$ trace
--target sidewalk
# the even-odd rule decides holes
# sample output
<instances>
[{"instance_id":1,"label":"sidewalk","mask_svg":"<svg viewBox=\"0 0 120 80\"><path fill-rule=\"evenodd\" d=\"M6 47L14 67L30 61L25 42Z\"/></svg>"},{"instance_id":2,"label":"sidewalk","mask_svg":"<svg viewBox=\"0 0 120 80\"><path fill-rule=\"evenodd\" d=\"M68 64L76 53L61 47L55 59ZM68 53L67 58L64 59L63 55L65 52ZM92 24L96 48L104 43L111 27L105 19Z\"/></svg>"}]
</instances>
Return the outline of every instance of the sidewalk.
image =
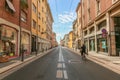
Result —
<instances>
[{"instance_id":1,"label":"sidewalk","mask_svg":"<svg viewBox=\"0 0 120 80\"><path fill-rule=\"evenodd\" d=\"M103 60L107 62L114 63L112 64L119 65L120 67L120 56L108 56L103 54L99 54L94 52L89 52L89 55L97 58Z\"/></svg>"},{"instance_id":2,"label":"sidewalk","mask_svg":"<svg viewBox=\"0 0 120 80\"><path fill-rule=\"evenodd\" d=\"M24 63L23 61L22 63L20 58L16 58L11 60L8 62L4 63L0 63L0 74L4 73L12 69L17 67L17 66L27 63L25 62L29 62L29 63L45 55L54 49L51 49L47 51L42 53L37 54L37 56L34 54L25 56L24 59Z\"/></svg>"},{"instance_id":3,"label":"sidewalk","mask_svg":"<svg viewBox=\"0 0 120 80\"><path fill-rule=\"evenodd\" d=\"M112 70L112 71L117 73L120 74L120 55L119 57L117 56L110 56L106 55L93 52L89 52L87 58L92 61L98 64L100 64L100 65L109 69ZM76 53L76 54L80 55L79 51L75 51L75 50L67 48L69 50Z\"/></svg>"}]
</instances>

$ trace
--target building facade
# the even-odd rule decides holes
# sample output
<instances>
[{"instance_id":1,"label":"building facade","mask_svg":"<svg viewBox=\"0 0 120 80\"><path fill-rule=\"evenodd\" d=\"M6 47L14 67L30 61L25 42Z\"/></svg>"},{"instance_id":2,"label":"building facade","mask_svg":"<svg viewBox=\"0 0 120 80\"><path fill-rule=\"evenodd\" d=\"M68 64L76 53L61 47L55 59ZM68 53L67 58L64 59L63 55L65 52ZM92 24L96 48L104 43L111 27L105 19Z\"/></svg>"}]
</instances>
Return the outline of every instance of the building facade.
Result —
<instances>
[{"instance_id":1,"label":"building facade","mask_svg":"<svg viewBox=\"0 0 120 80\"><path fill-rule=\"evenodd\" d=\"M69 34L68 46L69 48L73 48L73 31L70 31Z\"/></svg>"},{"instance_id":2,"label":"building facade","mask_svg":"<svg viewBox=\"0 0 120 80\"><path fill-rule=\"evenodd\" d=\"M115 56L115 55L119 55L120 49L120 37L119 39L120 35L120 7L119 9L120 5L120 0L81 0L81 17L82 17L81 19L83 35L84 42L82 43L85 43L87 47L89 52L95 52L103 54Z\"/></svg>"},{"instance_id":3,"label":"building facade","mask_svg":"<svg viewBox=\"0 0 120 80\"><path fill-rule=\"evenodd\" d=\"M58 46L58 44L56 40L56 33L53 32L52 35L52 48Z\"/></svg>"},{"instance_id":4,"label":"building facade","mask_svg":"<svg viewBox=\"0 0 120 80\"><path fill-rule=\"evenodd\" d=\"M47 7L46 14L46 35L47 41L48 43L46 45L47 49L52 48L52 38L53 34L54 36L55 46L56 44L56 35L57 34L53 33L52 27L53 23L53 18L50 7L48 3L46 3Z\"/></svg>"},{"instance_id":5,"label":"building facade","mask_svg":"<svg viewBox=\"0 0 120 80\"><path fill-rule=\"evenodd\" d=\"M82 19L81 12L82 9L81 8L81 3L79 3L76 10L77 16L76 22L77 24L77 37L78 37L77 41L78 45L77 45L79 49L81 47L83 43L81 42L83 42L82 33L83 33L82 30L82 24L81 20L82 22L81 17Z\"/></svg>"},{"instance_id":6,"label":"building facade","mask_svg":"<svg viewBox=\"0 0 120 80\"><path fill-rule=\"evenodd\" d=\"M79 31L77 23L77 18L73 23L73 47L76 51L77 50L79 45L78 44L78 38L79 40L78 35L78 29Z\"/></svg>"},{"instance_id":7,"label":"building facade","mask_svg":"<svg viewBox=\"0 0 120 80\"><path fill-rule=\"evenodd\" d=\"M51 48L52 36L52 27L53 19L51 11L48 3L47 0L32 0L32 12L31 10L32 14L31 22L32 26L31 28L32 34L32 52L36 52L38 53L44 50L46 50L50 48Z\"/></svg>"},{"instance_id":8,"label":"building facade","mask_svg":"<svg viewBox=\"0 0 120 80\"><path fill-rule=\"evenodd\" d=\"M30 23L30 0L28 2L26 1L27 8L22 8L24 7L20 4L23 3L19 0L1 0L0 3L0 53L3 53L11 57L16 57L20 55L21 51L21 47L24 46L24 51L25 49L27 55L28 54L30 53L30 27L31 27L29 23ZM26 40L28 41L26 44Z\"/></svg>"}]
</instances>

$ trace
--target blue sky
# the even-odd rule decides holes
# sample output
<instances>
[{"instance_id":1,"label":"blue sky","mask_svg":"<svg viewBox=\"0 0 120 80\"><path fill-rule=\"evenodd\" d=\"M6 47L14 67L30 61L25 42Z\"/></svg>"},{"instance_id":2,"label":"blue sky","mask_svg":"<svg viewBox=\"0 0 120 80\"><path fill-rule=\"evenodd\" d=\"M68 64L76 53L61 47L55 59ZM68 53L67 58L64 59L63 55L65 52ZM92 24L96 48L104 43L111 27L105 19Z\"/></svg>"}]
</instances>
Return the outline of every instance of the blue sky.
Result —
<instances>
[{"instance_id":1,"label":"blue sky","mask_svg":"<svg viewBox=\"0 0 120 80\"><path fill-rule=\"evenodd\" d=\"M80 1L81 0L48 0L52 13L54 20L53 26L53 30L56 34L57 35L56 38L59 43L61 37L62 38L63 38L65 34L69 33L72 29L72 24L73 22L76 18L76 8L78 4Z\"/></svg>"}]
</instances>

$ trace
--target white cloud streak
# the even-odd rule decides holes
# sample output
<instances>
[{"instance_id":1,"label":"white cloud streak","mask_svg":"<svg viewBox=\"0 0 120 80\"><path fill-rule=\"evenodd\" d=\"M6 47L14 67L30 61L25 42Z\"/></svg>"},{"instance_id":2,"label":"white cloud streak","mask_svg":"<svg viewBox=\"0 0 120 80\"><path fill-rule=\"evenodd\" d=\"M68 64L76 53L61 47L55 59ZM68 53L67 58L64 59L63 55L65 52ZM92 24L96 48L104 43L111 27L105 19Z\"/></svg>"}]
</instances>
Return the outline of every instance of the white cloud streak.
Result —
<instances>
[{"instance_id":1,"label":"white cloud streak","mask_svg":"<svg viewBox=\"0 0 120 80\"><path fill-rule=\"evenodd\" d=\"M64 14L59 14L58 16L60 24L61 23L66 23L73 22L76 18L76 14L72 12L64 12Z\"/></svg>"}]
</instances>

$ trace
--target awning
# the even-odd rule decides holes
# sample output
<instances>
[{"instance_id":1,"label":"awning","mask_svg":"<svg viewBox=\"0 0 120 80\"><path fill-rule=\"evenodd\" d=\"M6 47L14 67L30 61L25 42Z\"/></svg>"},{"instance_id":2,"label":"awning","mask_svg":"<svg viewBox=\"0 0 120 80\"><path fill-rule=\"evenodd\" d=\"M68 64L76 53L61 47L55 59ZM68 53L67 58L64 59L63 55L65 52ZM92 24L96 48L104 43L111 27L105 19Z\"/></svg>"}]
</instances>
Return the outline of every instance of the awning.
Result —
<instances>
[{"instance_id":1,"label":"awning","mask_svg":"<svg viewBox=\"0 0 120 80\"><path fill-rule=\"evenodd\" d=\"M6 0L7 4L8 4L9 8L15 12L16 12L16 11L12 3L8 0Z\"/></svg>"}]
</instances>

